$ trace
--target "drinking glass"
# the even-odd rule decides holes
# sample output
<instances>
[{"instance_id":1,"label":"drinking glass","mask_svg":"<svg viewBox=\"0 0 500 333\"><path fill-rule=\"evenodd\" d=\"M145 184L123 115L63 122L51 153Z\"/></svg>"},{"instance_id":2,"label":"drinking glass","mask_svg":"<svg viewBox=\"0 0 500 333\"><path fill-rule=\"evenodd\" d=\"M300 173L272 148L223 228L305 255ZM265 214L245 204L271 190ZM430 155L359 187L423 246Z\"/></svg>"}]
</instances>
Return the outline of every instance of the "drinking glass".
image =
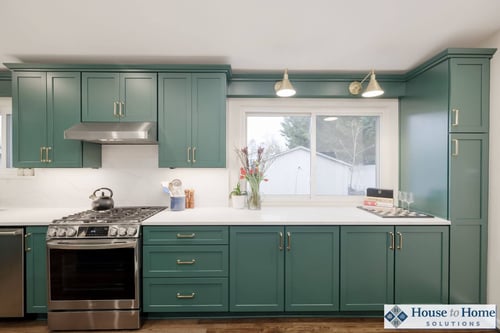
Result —
<instances>
[{"instance_id":1,"label":"drinking glass","mask_svg":"<svg viewBox=\"0 0 500 333\"><path fill-rule=\"evenodd\" d=\"M398 199L401 203L401 208L404 209L404 207L403 203L405 203L407 199L407 193L403 191L399 191L398 194Z\"/></svg>"},{"instance_id":2,"label":"drinking glass","mask_svg":"<svg viewBox=\"0 0 500 333\"><path fill-rule=\"evenodd\" d=\"M406 200L408 208L408 211L410 211L410 204L414 202L414 196L412 192L408 192L406 195Z\"/></svg>"}]
</instances>

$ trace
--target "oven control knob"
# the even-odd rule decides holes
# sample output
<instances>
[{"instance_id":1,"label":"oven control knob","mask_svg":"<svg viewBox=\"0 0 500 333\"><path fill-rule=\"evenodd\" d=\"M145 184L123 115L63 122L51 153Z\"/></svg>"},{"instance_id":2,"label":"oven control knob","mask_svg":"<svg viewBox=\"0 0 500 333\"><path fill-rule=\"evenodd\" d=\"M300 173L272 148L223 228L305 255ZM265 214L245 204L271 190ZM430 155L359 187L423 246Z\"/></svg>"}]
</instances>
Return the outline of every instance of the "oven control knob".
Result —
<instances>
[{"instance_id":1,"label":"oven control knob","mask_svg":"<svg viewBox=\"0 0 500 333\"><path fill-rule=\"evenodd\" d=\"M110 227L109 231L109 235L112 236L117 236L118 232L118 230L116 226L111 226L113 227Z\"/></svg>"},{"instance_id":2,"label":"oven control knob","mask_svg":"<svg viewBox=\"0 0 500 333\"><path fill-rule=\"evenodd\" d=\"M118 231L118 235L121 236L126 236L127 234L127 229L124 227L119 227Z\"/></svg>"},{"instance_id":3,"label":"oven control knob","mask_svg":"<svg viewBox=\"0 0 500 333\"><path fill-rule=\"evenodd\" d=\"M57 228L51 227L49 228L47 233L49 237L56 237L57 235Z\"/></svg>"},{"instance_id":4,"label":"oven control knob","mask_svg":"<svg viewBox=\"0 0 500 333\"><path fill-rule=\"evenodd\" d=\"M127 231L127 235L130 236L134 236L137 232L137 228L133 226L129 227L128 227Z\"/></svg>"},{"instance_id":5,"label":"oven control knob","mask_svg":"<svg viewBox=\"0 0 500 333\"><path fill-rule=\"evenodd\" d=\"M69 227L67 230L67 235L70 237L74 237L77 233L76 229L73 227Z\"/></svg>"},{"instance_id":6,"label":"oven control knob","mask_svg":"<svg viewBox=\"0 0 500 333\"><path fill-rule=\"evenodd\" d=\"M61 228L57 229L57 235L58 237L62 237L66 236L66 232L65 228Z\"/></svg>"}]
</instances>

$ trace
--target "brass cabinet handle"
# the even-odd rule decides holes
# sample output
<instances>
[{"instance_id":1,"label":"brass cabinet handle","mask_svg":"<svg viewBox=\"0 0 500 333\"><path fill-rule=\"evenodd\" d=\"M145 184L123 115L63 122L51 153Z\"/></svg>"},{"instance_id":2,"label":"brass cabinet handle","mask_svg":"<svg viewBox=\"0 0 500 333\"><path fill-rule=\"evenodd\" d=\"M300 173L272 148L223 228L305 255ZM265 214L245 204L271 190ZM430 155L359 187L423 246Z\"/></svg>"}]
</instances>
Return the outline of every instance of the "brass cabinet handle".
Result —
<instances>
[{"instance_id":1,"label":"brass cabinet handle","mask_svg":"<svg viewBox=\"0 0 500 333\"><path fill-rule=\"evenodd\" d=\"M178 266L179 265L191 265L195 264L196 260L194 259L193 259L189 261L183 261L179 259L178 258L176 262Z\"/></svg>"},{"instance_id":2,"label":"brass cabinet handle","mask_svg":"<svg viewBox=\"0 0 500 333\"><path fill-rule=\"evenodd\" d=\"M46 157L45 161L46 163L50 163L52 162L50 158L49 157L49 151L53 150L52 149L52 147L45 147L45 151Z\"/></svg>"},{"instance_id":3,"label":"brass cabinet handle","mask_svg":"<svg viewBox=\"0 0 500 333\"><path fill-rule=\"evenodd\" d=\"M119 117L118 113L117 112L117 106L118 102L116 101L114 102L113 103L113 116L115 117Z\"/></svg>"},{"instance_id":4,"label":"brass cabinet handle","mask_svg":"<svg viewBox=\"0 0 500 333\"><path fill-rule=\"evenodd\" d=\"M196 147L193 147L192 152L192 162L195 163L196 163L196 156L195 158Z\"/></svg>"},{"instance_id":5,"label":"brass cabinet handle","mask_svg":"<svg viewBox=\"0 0 500 333\"><path fill-rule=\"evenodd\" d=\"M26 252L30 252L31 250L30 246L29 248L28 245L28 238L31 237L32 234L31 233L27 233L23 236L25 237L24 247L24 251Z\"/></svg>"},{"instance_id":6,"label":"brass cabinet handle","mask_svg":"<svg viewBox=\"0 0 500 333\"><path fill-rule=\"evenodd\" d=\"M458 156L459 154L459 140L455 139L452 140L453 144L453 147L452 156Z\"/></svg>"},{"instance_id":7,"label":"brass cabinet handle","mask_svg":"<svg viewBox=\"0 0 500 333\"><path fill-rule=\"evenodd\" d=\"M279 232L280 241L279 242L279 249L280 251L283 250L284 246L283 240L284 242L283 236L283 232Z\"/></svg>"},{"instance_id":8,"label":"brass cabinet handle","mask_svg":"<svg viewBox=\"0 0 500 333\"><path fill-rule=\"evenodd\" d=\"M179 238L193 238L195 237L195 233L187 234L185 234L177 233L176 237Z\"/></svg>"},{"instance_id":9,"label":"brass cabinet handle","mask_svg":"<svg viewBox=\"0 0 500 333\"><path fill-rule=\"evenodd\" d=\"M123 118L125 115L123 112L124 106L124 102L118 102L119 106L119 112L118 114L119 118Z\"/></svg>"},{"instance_id":10,"label":"brass cabinet handle","mask_svg":"<svg viewBox=\"0 0 500 333\"><path fill-rule=\"evenodd\" d=\"M291 233L289 232L287 232L287 251L290 251L291 249Z\"/></svg>"},{"instance_id":11,"label":"brass cabinet handle","mask_svg":"<svg viewBox=\"0 0 500 333\"><path fill-rule=\"evenodd\" d=\"M402 233L398 232L397 233L399 240L399 242L397 248L398 250L402 250L403 246L403 238Z\"/></svg>"},{"instance_id":12,"label":"brass cabinet handle","mask_svg":"<svg viewBox=\"0 0 500 333\"><path fill-rule=\"evenodd\" d=\"M389 233L391 237L391 241L390 245L391 244L389 248L390 250L394 250L395 248L395 236L393 232L389 232Z\"/></svg>"},{"instance_id":13,"label":"brass cabinet handle","mask_svg":"<svg viewBox=\"0 0 500 333\"><path fill-rule=\"evenodd\" d=\"M195 294L193 291L192 293L188 295L184 295L180 293L177 293L176 295L177 299L191 299L195 298Z\"/></svg>"},{"instance_id":14,"label":"brass cabinet handle","mask_svg":"<svg viewBox=\"0 0 500 333\"><path fill-rule=\"evenodd\" d=\"M451 125L454 127L458 126L459 124L459 109L452 109L453 119L453 121Z\"/></svg>"},{"instance_id":15,"label":"brass cabinet handle","mask_svg":"<svg viewBox=\"0 0 500 333\"><path fill-rule=\"evenodd\" d=\"M40 162L44 163L45 161L43 157L43 155L45 147L40 147Z\"/></svg>"},{"instance_id":16,"label":"brass cabinet handle","mask_svg":"<svg viewBox=\"0 0 500 333\"><path fill-rule=\"evenodd\" d=\"M188 147L187 150L187 163L191 163L190 154L191 156L191 147Z\"/></svg>"}]
</instances>

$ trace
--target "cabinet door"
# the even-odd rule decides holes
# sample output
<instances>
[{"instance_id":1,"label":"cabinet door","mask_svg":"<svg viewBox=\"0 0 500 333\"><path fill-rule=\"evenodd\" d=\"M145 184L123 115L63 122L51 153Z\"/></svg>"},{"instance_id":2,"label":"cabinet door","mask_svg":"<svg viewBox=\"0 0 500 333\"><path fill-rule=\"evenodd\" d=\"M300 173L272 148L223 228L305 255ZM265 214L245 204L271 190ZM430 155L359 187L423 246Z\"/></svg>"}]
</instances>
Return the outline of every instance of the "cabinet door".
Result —
<instances>
[{"instance_id":1,"label":"cabinet door","mask_svg":"<svg viewBox=\"0 0 500 333\"><path fill-rule=\"evenodd\" d=\"M123 102L121 110L122 114L119 119L124 122L143 121L157 122L157 73L120 73L120 102Z\"/></svg>"},{"instance_id":2,"label":"cabinet door","mask_svg":"<svg viewBox=\"0 0 500 333\"><path fill-rule=\"evenodd\" d=\"M179 73L161 73L159 76L159 96L158 119L159 161L159 167L190 167L192 158L191 143L191 75Z\"/></svg>"},{"instance_id":3,"label":"cabinet door","mask_svg":"<svg viewBox=\"0 0 500 333\"><path fill-rule=\"evenodd\" d=\"M488 185L488 134L452 134L450 144L450 201L449 205L450 217L452 222L450 240L450 303L484 303L486 299L486 281L487 219Z\"/></svg>"},{"instance_id":4,"label":"cabinet door","mask_svg":"<svg viewBox=\"0 0 500 333\"><path fill-rule=\"evenodd\" d=\"M285 311L338 311L339 305L339 227L334 226L330 227L286 227L286 253L285 284L286 288L285 295Z\"/></svg>"},{"instance_id":5,"label":"cabinet door","mask_svg":"<svg viewBox=\"0 0 500 333\"><path fill-rule=\"evenodd\" d=\"M48 126L48 146L52 148L49 152L49 157L51 161L47 166L52 167L82 167L82 144L80 141L64 139L64 131L74 125L80 122L81 116L81 103L80 98L81 94L80 85L80 72L61 72L59 73L47 73L47 104Z\"/></svg>"},{"instance_id":6,"label":"cabinet door","mask_svg":"<svg viewBox=\"0 0 500 333\"><path fill-rule=\"evenodd\" d=\"M449 228L438 226L397 226L396 231L395 282L395 304L445 304L449 303L448 294L449 237Z\"/></svg>"},{"instance_id":7,"label":"cabinet door","mask_svg":"<svg viewBox=\"0 0 500 333\"><path fill-rule=\"evenodd\" d=\"M385 304L391 304L394 300L394 226L341 226L341 244L340 307L340 311L364 311L383 310Z\"/></svg>"},{"instance_id":8,"label":"cabinet door","mask_svg":"<svg viewBox=\"0 0 500 333\"><path fill-rule=\"evenodd\" d=\"M489 59L454 58L450 60L450 132L487 132L489 121Z\"/></svg>"},{"instance_id":9,"label":"cabinet door","mask_svg":"<svg viewBox=\"0 0 500 333\"><path fill-rule=\"evenodd\" d=\"M284 231L282 227L273 226L257 227L230 227L230 311L240 312L284 311Z\"/></svg>"},{"instance_id":10,"label":"cabinet door","mask_svg":"<svg viewBox=\"0 0 500 333\"><path fill-rule=\"evenodd\" d=\"M82 75L82 121L118 121L117 112L118 114L118 105L115 103L120 101L119 96L119 73L106 73L100 72L96 73L88 72L84 72Z\"/></svg>"},{"instance_id":11,"label":"cabinet door","mask_svg":"<svg viewBox=\"0 0 500 333\"><path fill-rule=\"evenodd\" d=\"M209 73L205 74L192 74L192 129L193 167L216 167L223 168L226 164L226 101L226 76L221 73Z\"/></svg>"},{"instance_id":12,"label":"cabinet door","mask_svg":"<svg viewBox=\"0 0 500 333\"><path fill-rule=\"evenodd\" d=\"M46 235L47 227L26 227L26 241L25 245L26 253L26 313L47 313L47 271L46 248Z\"/></svg>"},{"instance_id":13,"label":"cabinet door","mask_svg":"<svg viewBox=\"0 0 500 333\"><path fill-rule=\"evenodd\" d=\"M47 123L46 100L46 73L40 72L19 73L14 72L12 77L13 83L13 166L18 168L29 167L44 167L46 164L41 162L42 158L42 147L47 146Z\"/></svg>"}]
</instances>

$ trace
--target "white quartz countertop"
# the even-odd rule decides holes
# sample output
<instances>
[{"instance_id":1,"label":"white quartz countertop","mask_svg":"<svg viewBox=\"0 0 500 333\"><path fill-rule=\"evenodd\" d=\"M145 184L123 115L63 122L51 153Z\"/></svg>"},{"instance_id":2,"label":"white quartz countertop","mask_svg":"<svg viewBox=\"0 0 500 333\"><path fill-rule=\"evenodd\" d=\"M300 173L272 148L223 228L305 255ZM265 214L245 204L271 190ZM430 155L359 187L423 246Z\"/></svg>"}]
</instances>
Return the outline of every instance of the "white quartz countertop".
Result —
<instances>
[{"instance_id":1,"label":"white quartz countertop","mask_svg":"<svg viewBox=\"0 0 500 333\"><path fill-rule=\"evenodd\" d=\"M0 227L5 226L22 226L26 225L37 226L37 225L42 226L50 224L55 219L89 209L88 207L86 208L0 208Z\"/></svg>"},{"instance_id":2,"label":"white quartz countertop","mask_svg":"<svg viewBox=\"0 0 500 333\"><path fill-rule=\"evenodd\" d=\"M354 207L294 207L283 206L281 207L264 207L260 210L255 211L246 209L235 209L227 207L203 207L178 211L165 210L144 221L142 225L148 226L161 225L283 225L450 225L449 221L438 218L383 218ZM55 219L89 209L87 206L82 208L0 208L0 226L49 225Z\"/></svg>"},{"instance_id":3,"label":"white quartz countertop","mask_svg":"<svg viewBox=\"0 0 500 333\"><path fill-rule=\"evenodd\" d=\"M383 218L355 207L264 207L260 210L236 209L224 207L212 207L210 208L203 208L187 209L183 211L175 211L165 210L144 221L142 225L146 226L157 225L309 225L413 225L450 225L449 221L438 218Z\"/></svg>"}]
</instances>

